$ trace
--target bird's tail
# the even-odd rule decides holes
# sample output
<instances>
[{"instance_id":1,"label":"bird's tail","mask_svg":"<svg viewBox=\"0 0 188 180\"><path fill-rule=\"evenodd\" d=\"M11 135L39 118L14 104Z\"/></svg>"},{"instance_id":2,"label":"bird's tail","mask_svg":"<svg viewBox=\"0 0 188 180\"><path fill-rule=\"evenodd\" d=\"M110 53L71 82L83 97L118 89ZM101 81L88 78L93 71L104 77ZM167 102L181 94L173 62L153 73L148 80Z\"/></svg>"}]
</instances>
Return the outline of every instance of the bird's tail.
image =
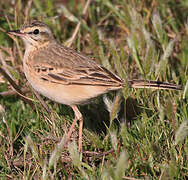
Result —
<instances>
[{"instance_id":1,"label":"bird's tail","mask_svg":"<svg viewBox=\"0 0 188 180\"><path fill-rule=\"evenodd\" d=\"M182 90L182 89L181 85L177 85L172 83L160 82L160 81L144 80L140 80L134 79L129 81L129 86L133 88L148 88L152 89L150 88L157 89L162 89L177 90Z\"/></svg>"}]
</instances>

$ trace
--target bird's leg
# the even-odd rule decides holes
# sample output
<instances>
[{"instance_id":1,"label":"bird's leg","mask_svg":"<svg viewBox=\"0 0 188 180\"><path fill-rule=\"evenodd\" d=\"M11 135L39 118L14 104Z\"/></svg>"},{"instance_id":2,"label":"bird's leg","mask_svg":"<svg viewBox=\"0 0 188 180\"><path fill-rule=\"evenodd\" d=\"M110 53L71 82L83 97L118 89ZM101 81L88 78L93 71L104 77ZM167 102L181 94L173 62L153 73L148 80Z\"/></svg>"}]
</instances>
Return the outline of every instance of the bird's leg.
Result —
<instances>
[{"instance_id":1,"label":"bird's leg","mask_svg":"<svg viewBox=\"0 0 188 180\"><path fill-rule=\"evenodd\" d=\"M79 119L79 137L78 146L79 152L82 152L82 135L83 123L83 119L82 114ZM80 112L80 114L81 114L81 113Z\"/></svg>"},{"instance_id":2,"label":"bird's leg","mask_svg":"<svg viewBox=\"0 0 188 180\"><path fill-rule=\"evenodd\" d=\"M76 105L72 105L71 108L73 109L75 117L73 122L67 134L66 141L66 143L69 141L75 126L77 121L79 120L79 141L78 146L80 153L82 149L82 133L83 123L83 119L82 115Z\"/></svg>"},{"instance_id":3,"label":"bird's leg","mask_svg":"<svg viewBox=\"0 0 188 180\"><path fill-rule=\"evenodd\" d=\"M75 126L78 119L76 118L78 117L75 117L73 122L70 128L69 129L69 130L66 137L66 145L68 141L69 141Z\"/></svg>"}]
</instances>

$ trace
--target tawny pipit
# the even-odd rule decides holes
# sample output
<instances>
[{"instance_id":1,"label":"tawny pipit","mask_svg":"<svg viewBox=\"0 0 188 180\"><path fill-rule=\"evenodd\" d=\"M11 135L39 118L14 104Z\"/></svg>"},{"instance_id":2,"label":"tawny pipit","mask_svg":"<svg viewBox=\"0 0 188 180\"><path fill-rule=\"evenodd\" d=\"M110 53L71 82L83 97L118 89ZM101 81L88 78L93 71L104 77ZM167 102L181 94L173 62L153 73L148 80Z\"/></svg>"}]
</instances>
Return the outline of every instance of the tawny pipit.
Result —
<instances>
[{"instance_id":1,"label":"tawny pipit","mask_svg":"<svg viewBox=\"0 0 188 180\"><path fill-rule=\"evenodd\" d=\"M37 21L32 21L24 25L18 30L8 32L8 34L19 36L23 39L26 48L23 62L24 72L27 79L34 89L43 95L54 101L71 106L75 114L75 118L67 135L66 141L69 140L76 123L79 119L79 151L82 147L82 134L83 120L82 115L76 106L107 92L114 90L122 89L124 86L124 80L89 58L84 55L62 45L55 40L52 32L48 26L41 22ZM170 89L178 90L182 88L174 84L158 82L157 81L135 80L129 80L130 87L137 88L147 88Z\"/></svg>"}]
</instances>

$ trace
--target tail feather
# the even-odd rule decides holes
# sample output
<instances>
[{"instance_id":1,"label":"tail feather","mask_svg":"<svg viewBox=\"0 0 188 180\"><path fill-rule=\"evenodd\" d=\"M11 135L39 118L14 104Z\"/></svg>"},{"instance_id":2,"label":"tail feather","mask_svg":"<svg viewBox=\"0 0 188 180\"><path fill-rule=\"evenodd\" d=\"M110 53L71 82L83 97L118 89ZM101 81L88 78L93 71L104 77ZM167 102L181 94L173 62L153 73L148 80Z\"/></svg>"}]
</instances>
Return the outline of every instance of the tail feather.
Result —
<instances>
[{"instance_id":1,"label":"tail feather","mask_svg":"<svg viewBox=\"0 0 188 180\"><path fill-rule=\"evenodd\" d=\"M159 81L145 80L140 80L134 79L129 81L129 86L133 88L148 88L152 89L150 88L157 89L162 89L177 90L182 90L182 89L181 85L177 85L172 83L168 83Z\"/></svg>"}]
</instances>

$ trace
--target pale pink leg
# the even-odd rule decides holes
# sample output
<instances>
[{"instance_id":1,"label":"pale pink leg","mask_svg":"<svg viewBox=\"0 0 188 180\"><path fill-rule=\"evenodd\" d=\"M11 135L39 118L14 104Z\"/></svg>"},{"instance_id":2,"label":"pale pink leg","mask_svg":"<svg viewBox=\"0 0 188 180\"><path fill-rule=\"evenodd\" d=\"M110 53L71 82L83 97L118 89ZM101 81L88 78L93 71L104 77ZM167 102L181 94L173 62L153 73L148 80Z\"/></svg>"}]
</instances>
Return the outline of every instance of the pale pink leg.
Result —
<instances>
[{"instance_id":1,"label":"pale pink leg","mask_svg":"<svg viewBox=\"0 0 188 180\"><path fill-rule=\"evenodd\" d=\"M80 153L82 149L82 136L83 120L82 115L76 105L72 105L71 108L73 109L75 117L73 122L67 134L66 141L66 143L69 141L73 131L76 124L77 120L79 120L79 137L78 146Z\"/></svg>"},{"instance_id":2,"label":"pale pink leg","mask_svg":"<svg viewBox=\"0 0 188 180\"><path fill-rule=\"evenodd\" d=\"M80 153L82 150L82 136L83 122L83 118L81 115L81 118L79 120L79 137L78 146Z\"/></svg>"}]
</instances>

